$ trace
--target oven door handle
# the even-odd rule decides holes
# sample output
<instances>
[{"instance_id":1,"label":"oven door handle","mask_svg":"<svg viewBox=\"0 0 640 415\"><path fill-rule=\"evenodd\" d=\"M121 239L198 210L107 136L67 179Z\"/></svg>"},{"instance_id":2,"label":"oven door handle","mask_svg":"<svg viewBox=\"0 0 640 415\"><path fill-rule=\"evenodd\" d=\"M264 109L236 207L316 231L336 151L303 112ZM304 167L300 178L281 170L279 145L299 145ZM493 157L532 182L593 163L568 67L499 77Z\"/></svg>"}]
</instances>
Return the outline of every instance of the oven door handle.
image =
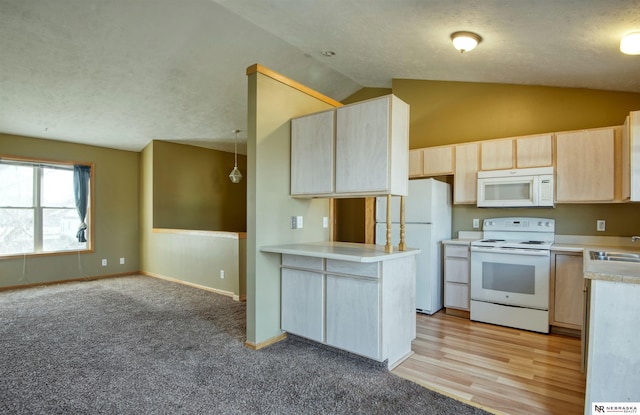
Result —
<instances>
[{"instance_id":1,"label":"oven door handle","mask_svg":"<svg viewBox=\"0 0 640 415\"><path fill-rule=\"evenodd\" d=\"M471 252L499 254L523 255L532 256L550 256L550 250L530 249L504 248L478 247L471 246Z\"/></svg>"}]
</instances>

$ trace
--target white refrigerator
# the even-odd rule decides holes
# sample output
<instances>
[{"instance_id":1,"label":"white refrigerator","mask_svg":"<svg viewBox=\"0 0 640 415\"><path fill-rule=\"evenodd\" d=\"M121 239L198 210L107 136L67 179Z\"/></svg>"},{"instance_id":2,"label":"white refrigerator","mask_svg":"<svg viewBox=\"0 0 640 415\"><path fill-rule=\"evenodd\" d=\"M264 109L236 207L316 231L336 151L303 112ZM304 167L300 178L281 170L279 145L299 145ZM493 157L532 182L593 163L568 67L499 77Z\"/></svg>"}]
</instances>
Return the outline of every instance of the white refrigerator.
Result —
<instances>
[{"instance_id":1,"label":"white refrigerator","mask_svg":"<svg viewBox=\"0 0 640 415\"><path fill-rule=\"evenodd\" d=\"M451 196L451 189L449 184L433 179L409 180L408 194L405 198L405 238L406 246L410 248L418 248L422 251L416 256L416 308L419 313L432 314L443 308L443 292L442 241L451 238L452 217ZM379 197L376 201L376 245L386 245L386 197ZM400 197L392 197L392 244L396 250L399 243L400 225Z\"/></svg>"}]
</instances>

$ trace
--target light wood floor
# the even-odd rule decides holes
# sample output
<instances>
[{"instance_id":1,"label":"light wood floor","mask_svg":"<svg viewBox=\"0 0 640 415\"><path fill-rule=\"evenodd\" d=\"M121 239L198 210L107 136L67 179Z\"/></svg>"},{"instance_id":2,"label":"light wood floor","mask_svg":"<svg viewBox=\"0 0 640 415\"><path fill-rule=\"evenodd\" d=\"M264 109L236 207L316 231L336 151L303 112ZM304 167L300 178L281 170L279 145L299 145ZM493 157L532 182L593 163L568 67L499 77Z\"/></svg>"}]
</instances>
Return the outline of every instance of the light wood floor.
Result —
<instances>
[{"instance_id":1,"label":"light wood floor","mask_svg":"<svg viewBox=\"0 0 640 415\"><path fill-rule=\"evenodd\" d=\"M417 314L417 336L413 344L415 354L393 370L394 374L497 414L545 414L583 414L584 408L585 375L580 371L580 339L556 334L547 335L476 322L459 317L448 315L441 311L432 316Z\"/></svg>"}]
</instances>

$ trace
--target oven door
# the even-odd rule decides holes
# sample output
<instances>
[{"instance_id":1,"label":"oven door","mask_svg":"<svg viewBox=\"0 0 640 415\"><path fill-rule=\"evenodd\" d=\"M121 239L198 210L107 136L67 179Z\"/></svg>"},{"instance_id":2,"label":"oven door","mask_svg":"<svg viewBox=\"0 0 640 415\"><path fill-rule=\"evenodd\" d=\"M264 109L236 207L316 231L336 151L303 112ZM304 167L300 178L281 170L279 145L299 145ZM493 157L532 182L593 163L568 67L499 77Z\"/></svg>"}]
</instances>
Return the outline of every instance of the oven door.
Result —
<instances>
[{"instance_id":1,"label":"oven door","mask_svg":"<svg viewBox=\"0 0 640 415\"><path fill-rule=\"evenodd\" d=\"M550 255L549 250L497 248L471 247L471 299L475 300L500 304L534 308L542 310L548 310L549 302L549 281Z\"/></svg>"}]
</instances>

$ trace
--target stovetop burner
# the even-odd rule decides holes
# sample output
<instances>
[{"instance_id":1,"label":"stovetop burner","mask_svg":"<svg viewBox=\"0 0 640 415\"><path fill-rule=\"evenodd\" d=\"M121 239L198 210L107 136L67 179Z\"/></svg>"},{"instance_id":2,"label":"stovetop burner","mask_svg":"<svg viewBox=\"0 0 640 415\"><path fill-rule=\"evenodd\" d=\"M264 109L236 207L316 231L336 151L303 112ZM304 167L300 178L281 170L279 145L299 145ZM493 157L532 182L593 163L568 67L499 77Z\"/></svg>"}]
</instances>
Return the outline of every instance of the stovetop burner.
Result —
<instances>
[{"instance_id":1,"label":"stovetop burner","mask_svg":"<svg viewBox=\"0 0 640 415\"><path fill-rule=\"evenodd\" d=\"M492 243L501 242L505 242L505 240L503 239L484 239L479 242Z\"/></svg>"},{"instance_id":2,"label":"stovetop burner","mask_svg":"<svg viewBox=\"0 0 640 415\"><path fill-rule=\"evenodd\" d=\"M521 244L525 244L536 245L544 244L546 242L541 241L537 241L533 240L535 241L522 241Z\"/></svg>"}]
</instances>

